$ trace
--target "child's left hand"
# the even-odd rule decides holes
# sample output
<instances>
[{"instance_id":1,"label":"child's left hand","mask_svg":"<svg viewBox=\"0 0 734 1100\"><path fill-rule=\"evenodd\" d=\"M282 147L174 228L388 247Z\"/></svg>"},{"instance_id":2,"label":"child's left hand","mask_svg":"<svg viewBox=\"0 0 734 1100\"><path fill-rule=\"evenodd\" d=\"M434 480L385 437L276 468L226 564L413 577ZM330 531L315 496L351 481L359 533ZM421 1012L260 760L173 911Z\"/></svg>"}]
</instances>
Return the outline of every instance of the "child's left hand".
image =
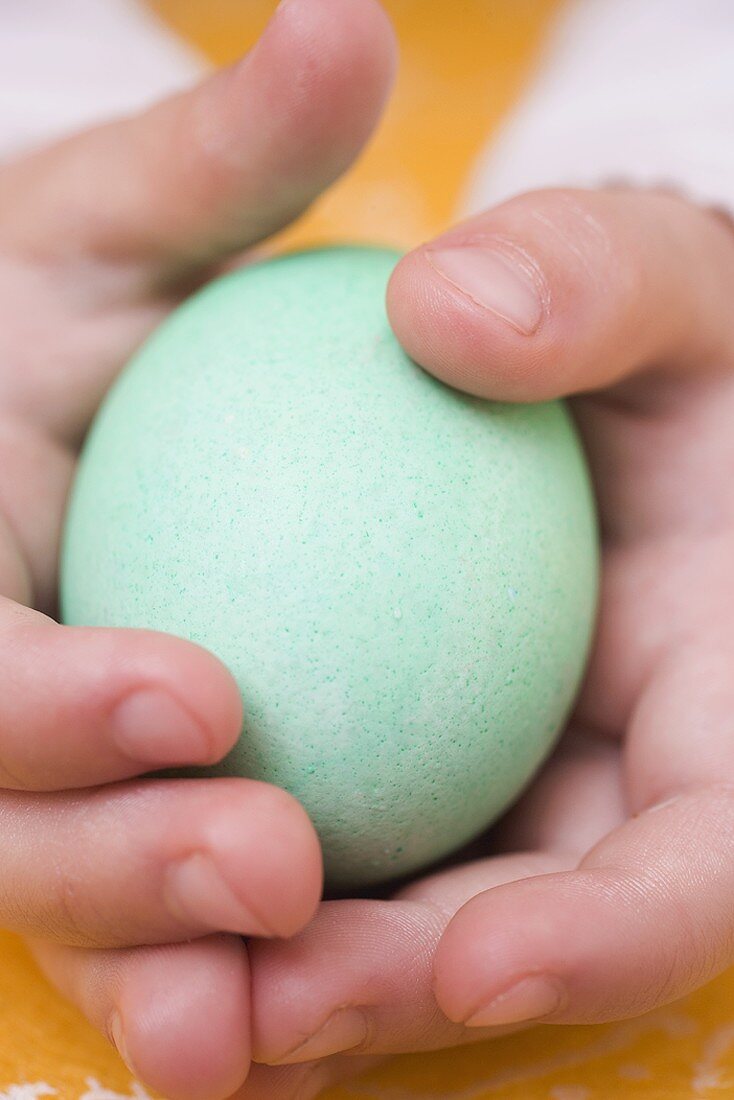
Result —
<instances>
[{"instance_id":1,"label":"child's left hand","mask_svg":"<svg viewBox=\"0 0 734 1100\"><path fill-rule=\"evenodd\" d=\"M253 942L251 952L255 1059L281 1067L256 1067L240 1100L304 1098L365 1064L364 1055L424 1050L465 1043L539 1020L556 1024L607 1021L643 1013L691 991L734 962L734 312L734 230L725 218L662 192L610 190L531 192L477 217L401 260L387 295L392 324L409 353L430 371L470 392L515 402L569 395L586 444L602 516L603 576L599 630L584 688L568 732L544 771L504 822L465 861L406 887L392 901L328 901L308 927L289 942Z\"/></svg>"}]
</instances>

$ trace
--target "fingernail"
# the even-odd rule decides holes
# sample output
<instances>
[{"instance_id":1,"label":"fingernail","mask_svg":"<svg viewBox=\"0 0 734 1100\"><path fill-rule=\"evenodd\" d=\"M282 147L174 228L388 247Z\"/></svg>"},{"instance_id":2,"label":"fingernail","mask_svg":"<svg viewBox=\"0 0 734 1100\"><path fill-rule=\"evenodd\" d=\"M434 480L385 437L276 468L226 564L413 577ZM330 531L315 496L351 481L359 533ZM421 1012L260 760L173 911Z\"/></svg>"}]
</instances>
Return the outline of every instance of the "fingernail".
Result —
<instances>
[{"instance_id":1,"label":"fingernail","mask_svg":"<svg viewBox=\"0 0 734 1100\"><path fill-rule=\"evenodd\" d=\"M203 853L195 853L169 867L166 873L164 888L165 900L174 916L186 924L218 931L261 936L274 936L273 932L242 903L222 877L211 857Z\"/></svg>"},{"instance_id":2,"label":"fingernail","mask_svg":"<svg viewBox=\"0 0 734 1100\"><path fill-rule=\"evenodd\" d=\"M211 759L211 746L205 729L184 707L165 691L151 688L134 692L117 705L111 719L114 742L122 753L134 760L153 765L165 765L206 762Z\"/></svg>"},{"instance_id":3,"label":"fingernail","mask_svg":"<svg viewBox=\"0 0 734 1100\"><path fill-rule=\"evenodd\" d=\"M498 1026L539 1020L549 1015L560 1007L564 997L560 986L551 979L540 976L531 976L521 980L470 1015L464 1025L468 1027L479 1027Z\"/></svg>"},{"instance_id":4,"label":"fingernail","mask_svg":"<svg viewBox=\"0 0 734 1100\"><path fill-rule=\"evenodd\" d=\"M477 305L492 312L521 333L529 335L536 331L542 319L548 297L547 287L540 271L530 257L510 246L466 245L462 247L451 247L426 250L426 257L433 268L454 287Z\"/></svg>"},{"instance_id":5,"label":"fingernail","mask_svg":"<svg viewBox=\"0 0 734 1100\"><path fill-rule=\"evenodd\" d=\"M289 1064L309 1061L352 1050L365 1042L368 1036L368 1024L365 1014L361 1009L350 1007L336 1010L316 1033L300 1043L273 1064Z\"/></svg>"},{"instance_id":6,"label":"fingernail","mask_svg":"<svg viewBox=\"0 0 734 1100\"><path fill-rule=\"evenodd\" d=\"M134 1068L128 1051L121 1017L118 1011L114 1011L108 1023L108 1033L118 1053L133 1076L138 1077Z\"/></svg>"}]
</instances>

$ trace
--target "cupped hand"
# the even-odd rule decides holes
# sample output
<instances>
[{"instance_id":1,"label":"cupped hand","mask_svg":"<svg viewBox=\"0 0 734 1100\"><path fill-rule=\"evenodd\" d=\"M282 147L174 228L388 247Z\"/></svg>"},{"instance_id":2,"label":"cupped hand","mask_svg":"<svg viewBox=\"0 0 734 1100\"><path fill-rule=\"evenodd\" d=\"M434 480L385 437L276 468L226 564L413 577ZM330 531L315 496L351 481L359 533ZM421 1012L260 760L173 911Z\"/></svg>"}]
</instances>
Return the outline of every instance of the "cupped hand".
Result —
<instances>
[{"instance_id":1,"label":"cupped hand","mask_svg":"<svg viewBox=\"0 0 734 1100\"><path fill-rule=\"evenodd\" d=\"M394 66L394 42L384 15L373 0L285 0L258 44L241 62L135 118L98 128L0 168L0 830L0 925L27 934L44 969L115 1042L143 1081L176 1100L226 1096L242 1084L249 1064L248 961L240 935L291 935L311 917L321 892L321 861L316 836L302 808L282 791L245 780L135 780L155 768L215 762L228 751L240 731L241 705L235 683L212 655L181 640L148 632L63 628L53 620L60 524L80 442L103 393L135 347L178 301L229 257L274 232L301 212L354 159L380 113Z\"/></svg>"},{"instance_id":2,"label":"cupped hand","mask_svg":"<svg viewBox=\"0 0 734 1100\"><path fill-rule=\"evenodd\" d=\"M402 259L387 293L391 322L404 347L425 368L456 387L488 398L519 402L570 396L590 462L599 504L603 553L601 605L596 641L581 698L557 753L517 806L468 858L405 888L392 899L325 902L309 926L288 942L260 941L252 946L253 1054L259 1064L239 1097L244 1100L311 1096L371 1056L460 1044L540 1021L555 1024L609 1021L644 1012L689 992L734 961L734 309L734 230L724 217L661 191L612 190L531 192L473 218Z\"/></svg>"}]
</instances>

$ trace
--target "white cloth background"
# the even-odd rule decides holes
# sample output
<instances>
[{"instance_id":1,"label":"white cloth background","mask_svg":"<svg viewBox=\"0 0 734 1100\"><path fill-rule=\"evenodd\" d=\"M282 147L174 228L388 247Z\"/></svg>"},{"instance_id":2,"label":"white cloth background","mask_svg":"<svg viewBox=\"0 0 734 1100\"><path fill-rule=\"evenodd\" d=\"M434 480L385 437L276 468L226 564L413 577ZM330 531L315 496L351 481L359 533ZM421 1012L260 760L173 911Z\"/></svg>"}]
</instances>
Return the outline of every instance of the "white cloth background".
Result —
<instances>
[{"instance_id":1,"label":"white cloth background","mask_svg":"<svg viewBox=\"0 0 734 1100\"><path fill-rule=\"evenodd\" d=\"M0 0L0 159L99 121L145 108L149 103L194 81L205 69L204 60L170 33L143 5L131 0Z\"/></svg>"},{"instance_id":2,"label":"white cloth background","mask_svg":"<svg viewBox=\"0 0 734 1100\"><path fill-rule=\"evenodd\" d=\"M734 0L581 0L570 7L555 29L533 87L481 158L463 205L474 211L523 190L546 186L590 186L617 180L644 185L672 185L696 200L734 210Z\"/></svg>"}]
</instances>

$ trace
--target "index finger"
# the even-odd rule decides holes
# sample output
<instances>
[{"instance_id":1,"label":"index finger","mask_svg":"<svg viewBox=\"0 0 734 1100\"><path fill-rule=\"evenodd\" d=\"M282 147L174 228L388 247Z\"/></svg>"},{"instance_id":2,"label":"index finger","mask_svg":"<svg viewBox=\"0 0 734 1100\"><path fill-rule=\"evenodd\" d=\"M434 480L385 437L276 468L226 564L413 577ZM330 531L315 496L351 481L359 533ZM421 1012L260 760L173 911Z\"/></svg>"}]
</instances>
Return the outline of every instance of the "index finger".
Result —
<instances>
[{"instance_id":1,"label":"index finger","mask_svg":"<svg viewBox=\"0 0 734 1100\"><path fill-rule=\"evenodd\" d=\"M260 40L241 61L139 116L97 127L4 168L0 185L0 237L28 254L68 259L88 255L123 263L134 282L136 264L146 284L167 282L232 254L269 235L293 219L350 164L378 121L395 69L395 43L388 21L377 0L284 0Z\"/></svg>"}]
</instances>

